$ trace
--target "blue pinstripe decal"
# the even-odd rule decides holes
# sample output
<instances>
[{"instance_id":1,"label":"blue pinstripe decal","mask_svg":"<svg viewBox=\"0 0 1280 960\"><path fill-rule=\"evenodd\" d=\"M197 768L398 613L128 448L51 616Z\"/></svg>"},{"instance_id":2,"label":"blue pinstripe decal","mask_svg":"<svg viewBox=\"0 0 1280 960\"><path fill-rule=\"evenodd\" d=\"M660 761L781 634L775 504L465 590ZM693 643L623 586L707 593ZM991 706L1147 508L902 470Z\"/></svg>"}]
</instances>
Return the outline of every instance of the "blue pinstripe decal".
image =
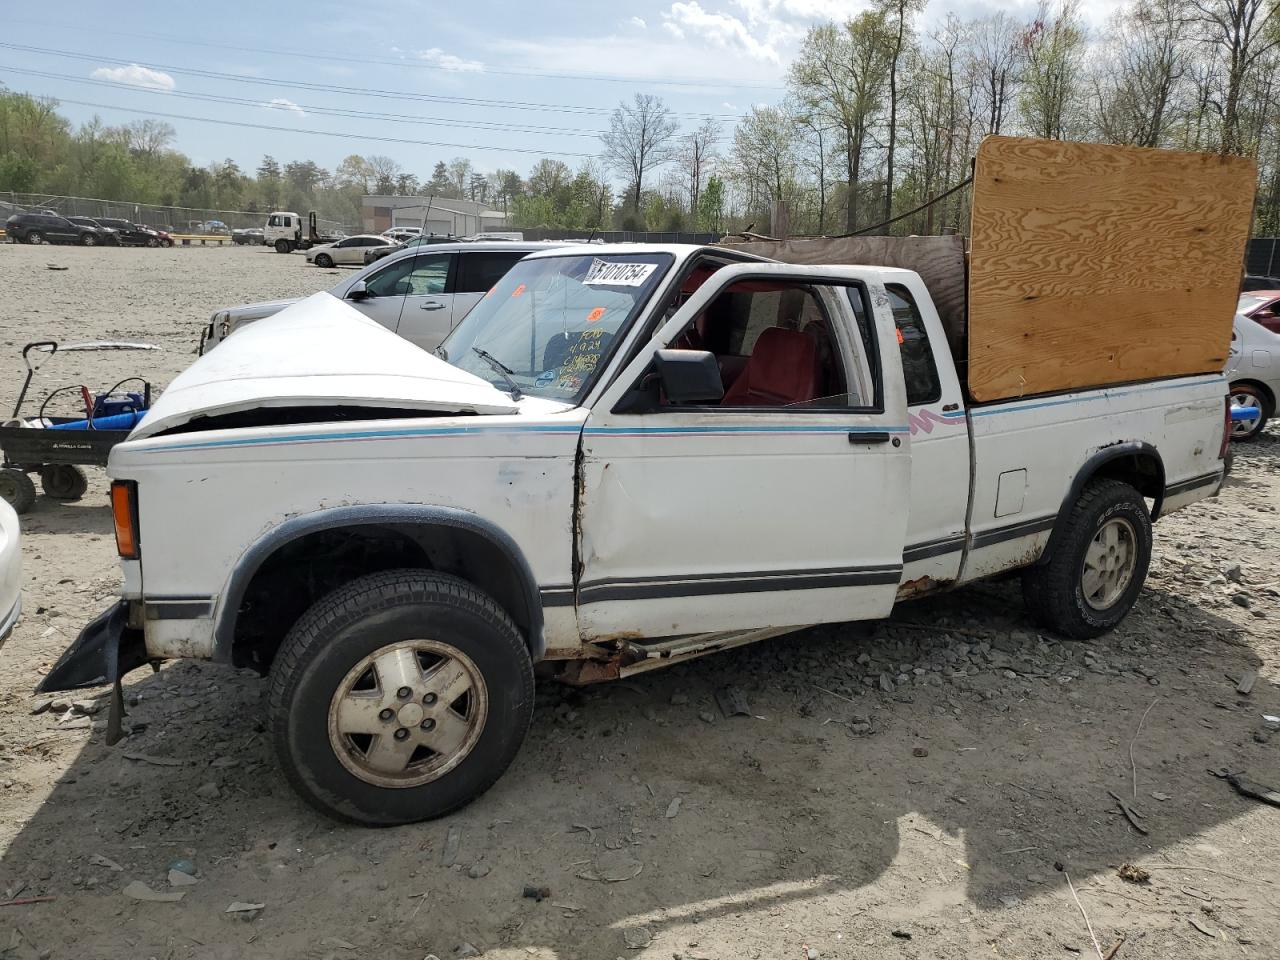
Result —
<instances>
[{"instance_id":1,"label":"blue pinstripe decal","mask_svg":"<svg viewBox=\"0 0 1280 960\"><path fill-rule=\"evenodd\" d=\"M218 448L225 447L303 444L315 442L352 441L474 435L512 435L534 433L546 435L576 436L581 428L552 425L476 425L471 426L352 431L320 434L301 434L271 437L243 438L198 442L168 446L149 452Z\"/></svg>"},{"instance_id":2,"label":"blue pinstripe decal","mask_svg":"<svg viewBox=\"0 0 1280 960\"><path fill-rule=\"evenodd\" d=\"M1088 402L1089 398L1083 399L1078 398L1061 398L1021 404L1014 406L1001 404L993 407L979 407L968 412L970 417L979 417L1021 412L1035 409ZM1220 377L1214 376L1191 382L1169 383L1140 387L1116 389L1098 388L1098 392L1107 397L1123 397L1137 394L1175 389L1188 389L1225 381Z\"/></svg>"},{"instance_id":3,"label":"blue pinstripe decal","mask_svg":"<svg viewBox=\"0 0 1280 960\"><path fill-rule=\"evenodd\" d=\"M857 433L878 433L907 434L909 426L850 425L832 426L805 425L622 427L567 427L556 425L477 425L352 431L322 434L296 434L274 437L243 438L194 442L156 448L147 452L160 452L230 447L287 445L326 442L352 442L368 440L423 438L469 435L516 435L530 433L554 436L574 436L580 432L594 436L650 437L753 435L777 434L826 435ZM945 413L942 418L950 420L1014 413L1049 407L1088 402L1079 398L1060 398L1015 405L1001 405ZM1105 396L1122 397L1141 393L1198 387L1222 381L1220 377L1211 377L1189 383L1176 383L1117 390L1100 390Z\"/></svg>"}]
</instances>

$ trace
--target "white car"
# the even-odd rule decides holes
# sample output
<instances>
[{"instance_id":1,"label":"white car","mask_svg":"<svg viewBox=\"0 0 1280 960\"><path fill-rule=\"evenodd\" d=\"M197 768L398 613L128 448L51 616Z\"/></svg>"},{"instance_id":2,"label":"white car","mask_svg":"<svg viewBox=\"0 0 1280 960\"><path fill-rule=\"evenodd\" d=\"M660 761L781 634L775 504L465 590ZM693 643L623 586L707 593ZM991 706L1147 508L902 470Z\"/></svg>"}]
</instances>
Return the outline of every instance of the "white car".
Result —
<instances>
[{"instance_id":1,"label":"white car","mask_svg":"<svg viewBox=\"0 0 1280 960\"><path fill-rule=\"evenodd\" d=\"M364 264L365 251L372 247L383 247L396 246L395 242L383 236L375 235L358 235L308 249L305 254L307 262L312 263L319 267L326 268L337 265Z\"/></svg>"},{"instance_id":2,"label":"white car","mask_svg":"<svg viewBox=\"0 0 1280 960\"><path fill-rule=\"evenodd\" d=\"M20 529L17 515L7 502L0 498L0 646L8 638L20 614L21 604L21 568Z\"/></svg>"},{"instance_id":3,"label":"white car","mask_svg":"<svg viewBox=\"0 0 1280 960\"><path fill-rule=\"evenodd\" d=\"M1225 372L1230 382L1230 397L1232 409L1232 440L1251 441L1262 432L1270 418L1275 415L1277 398L1280 394L1280 335L1263 324L1278 325L1273 308L1280 307L1280 291L1255 291L1241 294L1234 323L1229 357Z\"/></svg>"},{"instance_id":4,"label":"white car","mask_svg":"<svg viewBox=\"0 0 1280 960\"><path fill-rule=\"evenodd\" d=\"M327 292L424 349L433 350L450 331L517 262L530 253L555 247L554 242L498 242L422 244L397 251L344 278ZM251 304L215 311L203 333L200 353L207 353L227 337L248 324L279 312L298 300L283 300Z\"/></svg>"}]
</instances>

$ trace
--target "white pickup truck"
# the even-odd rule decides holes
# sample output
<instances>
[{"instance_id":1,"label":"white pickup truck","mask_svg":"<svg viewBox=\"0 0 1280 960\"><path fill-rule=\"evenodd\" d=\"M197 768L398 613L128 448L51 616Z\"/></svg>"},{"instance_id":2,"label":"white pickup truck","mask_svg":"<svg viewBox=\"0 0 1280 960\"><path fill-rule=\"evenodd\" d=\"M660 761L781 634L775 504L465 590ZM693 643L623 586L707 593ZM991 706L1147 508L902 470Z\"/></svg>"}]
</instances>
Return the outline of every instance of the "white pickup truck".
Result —
<instances>
[{"instance_id":1,"label":"white pickup truck","mask_svg":"<svg viewBox=\"0 0 1280 960\"><path fill-rule=\"evenodd\" d=\"M1217 492L1222 479L1228 412L1224 377L1212 373L970 406L929 293L916 273L883 267L786 266L716 247L596 244L534 253L505 275L432 356L323 293L248 327L175 379L128 441L111 451L112 501L124 575L123 599L84 630L42 683L46 691L107 682L144 663L182 656L257 668L270 677L270 728L291 783L322 811L374 825L436 817L465 803L495 782L517 752L531 719L535 670L575 683L621 677L819 623L887 617L900 601L1021 568L1029 615L1067 637L1091 637L1114 627L1131 608L1148 572L1153 520Z\"/></svg>"}]
</instances>

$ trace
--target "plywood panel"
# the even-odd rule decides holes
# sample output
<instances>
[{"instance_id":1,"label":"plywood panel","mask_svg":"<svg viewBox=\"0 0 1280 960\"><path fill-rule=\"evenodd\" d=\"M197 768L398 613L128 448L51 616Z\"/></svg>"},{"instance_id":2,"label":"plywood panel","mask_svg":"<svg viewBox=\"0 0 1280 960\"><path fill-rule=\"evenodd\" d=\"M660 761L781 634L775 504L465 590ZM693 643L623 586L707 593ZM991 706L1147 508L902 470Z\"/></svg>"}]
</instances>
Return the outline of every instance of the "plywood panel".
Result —
<instances>
[{"instance_id":1,"label":"plywood panel","mask_svg":"<svg viewBox=\"0 0 1280 960\"><path fill-rule=\"evenodd\" d=\"M885 266L913 270L921 275L938 311L955 357L964 357L965 316L965 270L963 238L958 236L926 236L892 237L870 236L863 237L825 238L738 242L727 239L722 244L738 250L792 264Z\"/></svg>"},{"instance_id":2,"label":"plywood panel","mask_svg":"<svg viewBox=\"0 0 1280 960\"><path fill-rule=\"evenodd\" d=\"M1221 371L1226 361L1256 181L1254 163L1242 158L1021 138L987 137L979 148L975 169L970 258L968 388L973 399L983 401L1170 376Z\"/></svg>"}]
</instances>

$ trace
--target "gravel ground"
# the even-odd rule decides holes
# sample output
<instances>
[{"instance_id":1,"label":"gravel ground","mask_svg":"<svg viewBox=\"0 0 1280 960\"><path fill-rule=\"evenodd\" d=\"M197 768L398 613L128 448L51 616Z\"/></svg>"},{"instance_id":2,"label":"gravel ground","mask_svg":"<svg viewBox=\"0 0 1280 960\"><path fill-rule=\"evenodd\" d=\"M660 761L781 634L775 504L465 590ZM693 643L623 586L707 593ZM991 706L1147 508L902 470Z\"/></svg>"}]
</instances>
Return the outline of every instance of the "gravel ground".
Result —
<instances>
[{"instance_id":1,"label":"gravel ground","mask_svg":"<svg viewBox=\"0 0 1280 960\"><path fill-rule=\"evenodd\" d=\"M1068 875L1104 954L1123 938L1117 958L1274 957L1280 937L1280 810L1237 794L1210 771L1227 769L1280 788L1280 738L1262 718L1280 711L1280 433L1241 447L1223 494L1159 522L1148 588L1121 630L1089 643L1065 643L1036 631L1024 616L1015 579L905 605L889 623L818 628L635 679L580 691L544 685L529 740L509 773L482 799L444 821L375 831L333 824L305 807L281 780L260 724L264 686L256 677L194 662L129 675L131 737L112 749L102 745L101 716L33 712L32 687L86 620L110 600L118 582L101 471L80 504L40 501L24 519L25 617L0 657L0 899L54 897L47 902L0 906L0 958L464 957L474 950L496 958L843 958L1096 957L1096 951L1066 879ZM0 246L0 287L7 292L0 329L0 403L11 403L22 379L18 348L28 339L136 338L163 346L163 352L55 358L40 383L106 383L137 371L161 386L190 361L200 325L218 305L308 293L334 284L332 274L258 249L93 250ZM727 684L741 689L752 715L725 718L713 694ZM175 859L193 863L198 883L170 888L167 870ZM123 891L140 882L181 902L137 901ZM1141 814L1145 835L1129 825L1111 791ZM1123 863L1148 872L1146 883L1121 879ZM1237 694L1238 680L1256 670L1251 693ZM263 905L228 914L231 903Z\"/></svg>"}]
</instances>

